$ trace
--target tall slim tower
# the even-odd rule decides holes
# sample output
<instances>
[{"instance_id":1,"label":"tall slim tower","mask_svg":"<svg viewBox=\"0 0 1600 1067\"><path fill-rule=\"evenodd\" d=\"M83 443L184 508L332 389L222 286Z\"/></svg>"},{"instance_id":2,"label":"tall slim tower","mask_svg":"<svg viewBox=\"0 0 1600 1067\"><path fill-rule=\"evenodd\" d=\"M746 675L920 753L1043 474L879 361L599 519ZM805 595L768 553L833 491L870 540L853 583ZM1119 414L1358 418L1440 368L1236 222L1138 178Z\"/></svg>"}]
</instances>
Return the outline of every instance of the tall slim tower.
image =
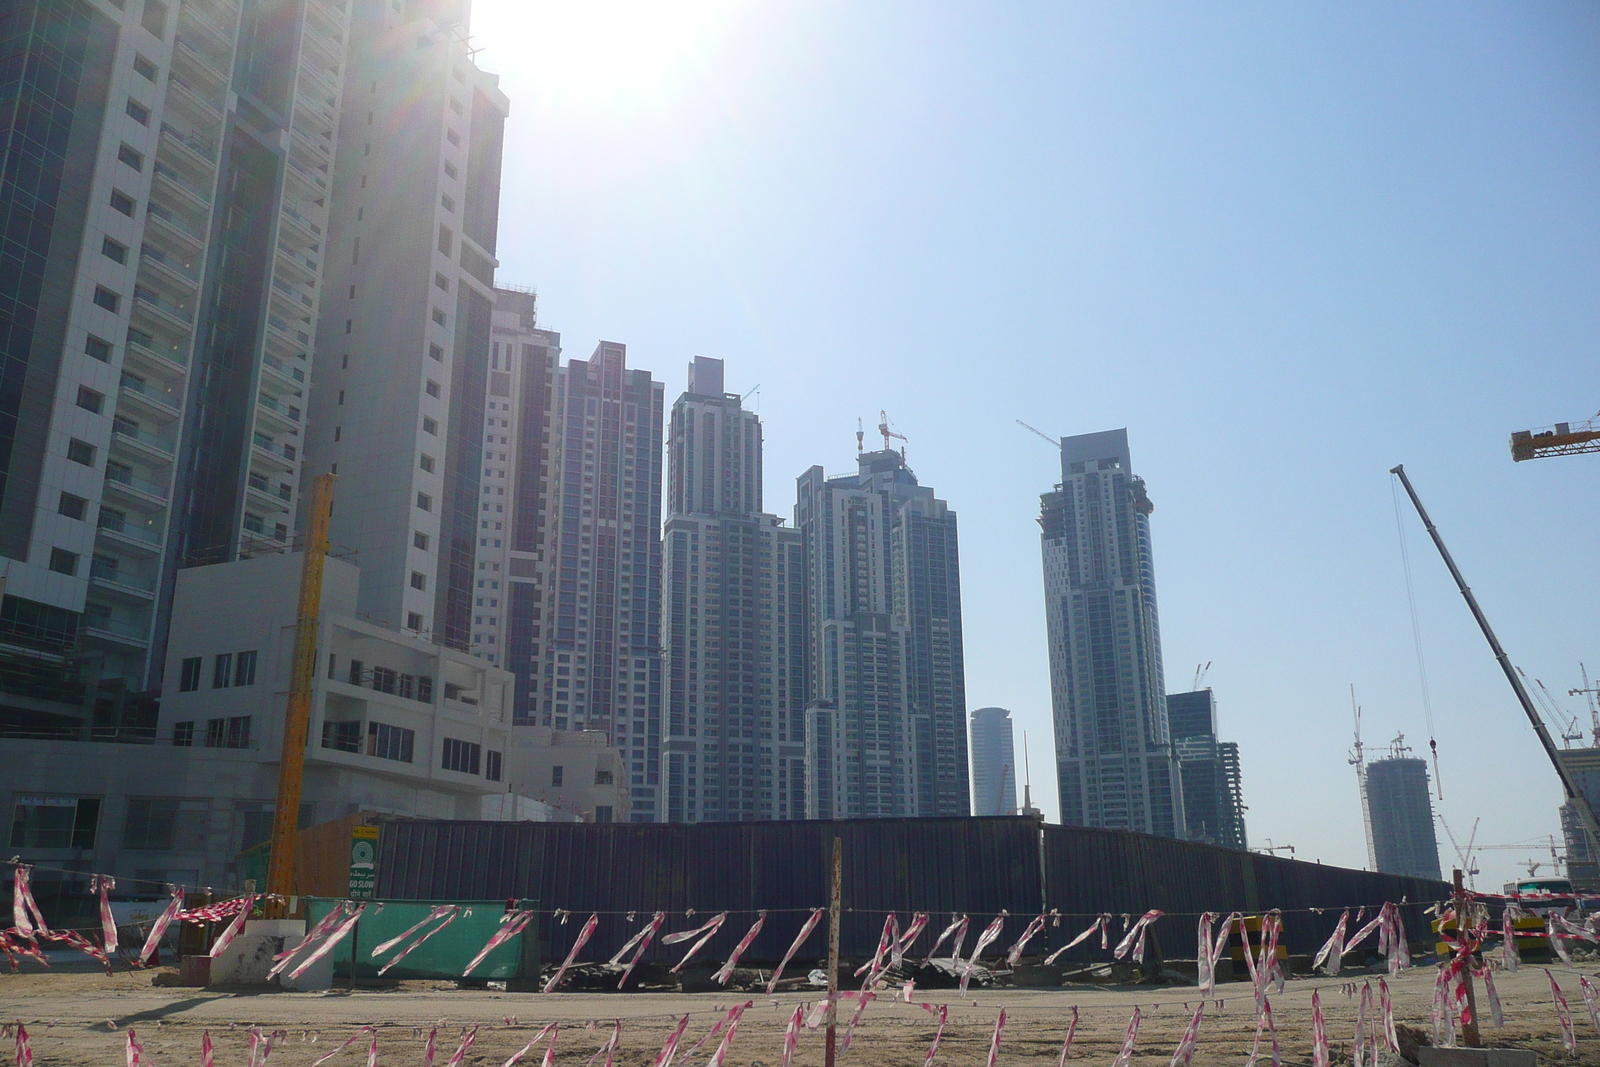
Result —
<instances>
[{"instance_id":1,"label":"tall slim tower","mask_svg":"<svg viewBox=\"0 0 1600 1067\"><path fill-rule=\"evenodd\" d=\"M723 361L698 356L689 366L688 389L673 406L668 434L668 512L664 541L666 616L667 735L664 748L667 820L685 822L804 818L804 555L801 534L762 509L762 429L756 413L743 409L740 395L724 392Z\"/></svg>"},{"instance_id":2,"label":"tall slim tower","mask_svg":"<svg viewBox=\"0 0 1600 1067\"><path fill-rule=\"evenodd\" d=\"M1188 839L1239 849L1247 848L1237 743L1219 741L1214 691L1208 688L1190 692L1167 694L1167 703L1170 735L1179 758Z\"/></svg>"},{"instance_id":3,"label":"tall slim tower","mask_svg":"<svg viewBox=\"0 0 1600 1067\"><path fill-rule=\"evenodd\" d=\"M345 0L165 3L159 0L16 0L0 5L0 257L9 265L0 289L0 554L7 583L0 608L0 700L20 719L70 730L74 703L84 716L158 684L177 568L219 561L289 541L305 419L312 328L321 297L321 252L349 18ZM2 701L6 690L47 696L17 704Z\"/></svg>"},{"instance_id":4,"label":"tall slim tower","mask_svg":"<svg viewBox=\"0 0 1600 1067\"><path fill-rule=\"evenodd\" d=\"M1012 723L1008 709L990 707L977 709L971 713L971 744L973 815L980 816L1010 815L1018 812Z\"/></svg>"},{"instance_id":5,"label":"tall slim tower","mask_svg":"<svg viewBox=\"0 0 1600 1067\"><path fill-rule=\"evenodd\" d=\"M466 3L357 1L347 91L339 120L341 139L331 192L333 206L323 251L328 263L328 294L318 326L307 476L329 470L340 475L330 532L333 544L355 551L362 573L360 611L380 623L422 633L463 652L471 649L483 473L503 126L509 107L495 76L476 69L466 40Z\"/></svg>"},{"instance_id":6,"label":"tall slim tower","mask_svg":"<svg viewBox=\"0 0 1600 1067\"><path fill-rule=\"evenodd\" d=\"M478 519L477 575L474 584L472 641L473 653L514 673L513 723L540 724L539 681L548 580L545 555L553 515L549 487L553 469L555 399L560 349L560 334L536 327L536 293L503 287L497 288L485 406L484 464Z\"/></svg>"},{"instance_id":7,"label":"tall slim tower","mask_svg":"<svg viewBox=\"0 0 1600 1067\"><path fill-rule=\"evenodd\" d=\"M805 538L807 578L807 811L810 818L891 817L970 814L956 514L927 487L920 486L901 453L887 449L859 454L857 474L830 478L815 466L799 477L795 522Z\"/></svg>"},{"instance_id":8,"label":"tall slim tower","mask_svg":"<svg viewBox=\"0 0 1600 1067\"><path fill-rule=\"evenodd\" d=\"M656 822L664 816L659 802L663 704L661 649L661 530L663 387L647 371L628 369L623 344L601 341L589 361L572 360L558 374L554 431L559 437L550 491L555 495L556 520L546 553L549 581L544 615L541 725L603 731L624 755L632 792L632 821Z\"/></svg>"},{"instance_id":9,"label":"tall slim tower","mask_svg":"<svg viewBox=\"0 0 1600 1067\"><path fill-rule=\"evenodd\" d=\"M1438 880L1441 876L1426 760L1411 757L1402 737L1396 739L1387 758L1372 761L1366 764L1367 799L1372 826L1377 871Z\"/></svg>"},{"instance_id":10,"label":"tall slim tower","mask_svg":"<svg viewBox=\"0 0 1600 1067\"><path fill-rule=\"evenodd\" d=\"M1178 765L1168 728L1149 524L1152 508L1143 481L1132 473L1125 429L1062 438L1062 483L1041 498L1042 543L1060 805L1064 824L1128 829L1170 837L1183 836L1185 821Z\"/></svg>"}]
</instances>

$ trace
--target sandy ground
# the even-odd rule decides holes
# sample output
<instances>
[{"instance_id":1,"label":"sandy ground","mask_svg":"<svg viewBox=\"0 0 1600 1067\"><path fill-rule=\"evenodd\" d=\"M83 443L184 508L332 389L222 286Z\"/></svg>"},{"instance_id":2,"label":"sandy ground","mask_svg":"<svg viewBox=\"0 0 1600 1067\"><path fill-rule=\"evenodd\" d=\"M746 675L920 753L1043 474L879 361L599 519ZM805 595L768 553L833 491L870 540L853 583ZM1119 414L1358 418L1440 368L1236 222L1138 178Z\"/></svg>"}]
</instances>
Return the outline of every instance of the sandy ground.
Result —
<instances>
[{"instance_id":1,"label":"sandy ground","mask_svg":"<svg viewBox=\"0 0 1600 1067\"><path fill-rule=\"evenodd\" d=\"M123 1064L127 1030L135 1029L153 1067L198 1064L202 1032L211 1031L218 1065L246 1065L249 1027L288 1031L289 1040L271 1053L272 1067L307 1067L365 1024L378 1027L380 1065L421 1065L427 1031L439 1028L439 1067L448 1059L464 1026L481 1026L465 1064L499 1067L546 1022L560 1022L557 1063L581 1067L604 1042L615 1020L623 1025L618 1067L649 1067L671 1028L687 1012L691 1017L683 1048L687 1048L742 998L727 994L533 994L459 990L417 981L386 991L251 994L151 986L151 972L106 974L76 970L0 975L0 1021L26 1023L39 1067ZM976 990L958 1002L952 990L930 990L918 998L950 1005L950 1018L935 1065L983 1064L998 1013L1009 1013L999 1052L1000 1064L1054 1065L1074 1005L1081 1016L1071 1061L1107 1065L1116 1054L1134 1006L1144 1013L1135 1059L1146 1067L1167 1065L1195 1007L1195 988L1073 988ZM1506 1015L1504 1030L1485 1029L1486 1044L1537 1049L1542 1060L1600 1065L1600 1035L1585 1013L1577 971L1555 972L1573 1008L1579 1054L1565 1054L1545 972L1535 965L1497 980ZM1358 1004L1348 977L1292 980L1273 1003L1286 1064L1311 1064L1311 993L1320 990L1335 1063L1348 1063ZM887 991L868 1007L841 1067L920 1067L934 1033L933 1019L917 1006L891 1001ZM1217 987L1221 1003L1207 1007L1194 1063L1241 1066L1250 1051L1254 1023L1249 985L1229 984ZM778 1067L785 1027L795 1006L816 996L782 994L754 1000L726 1057L730 1067ZM1435 969L1419 966L1392 980L1397 1022L1428 1029ZM795 1060L796 1067L821 1067L824 1036L803 1030ZM367 1038L329 1063L329 1067L364 1064ZM703 1067L716 1044L710 1042L685 1063ZM0 1041L0 1064L10 1064L12 1041ZM538 1063L538 1051L521 1062Z\"/></svg>"}]
</instances>

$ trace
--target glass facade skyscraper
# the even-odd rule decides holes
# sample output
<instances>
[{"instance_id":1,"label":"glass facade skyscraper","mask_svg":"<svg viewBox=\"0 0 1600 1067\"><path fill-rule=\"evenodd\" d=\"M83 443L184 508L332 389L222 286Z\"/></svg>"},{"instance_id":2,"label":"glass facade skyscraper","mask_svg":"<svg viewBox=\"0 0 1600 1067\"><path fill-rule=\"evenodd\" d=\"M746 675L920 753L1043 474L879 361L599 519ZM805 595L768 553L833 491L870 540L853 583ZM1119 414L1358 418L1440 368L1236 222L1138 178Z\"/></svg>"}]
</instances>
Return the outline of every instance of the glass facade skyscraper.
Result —
<instances>
[{"instance_id":1,"label":"glass facade skyscraper","mask_svg":"<svg viewBox=\"0 0 1600 1067\"><path fill-rule=\"evenodd\" d=\"M1132 473L1125 429L1062 438L1061 443L1062 482L1041 498L1042 548L1060 808L1064 824L1134 830L1169 837L1184 837L1185 820L1178 762L1168 728L1149 521L1153 509L1142 480Z\"/></svg>"}]
</instances>

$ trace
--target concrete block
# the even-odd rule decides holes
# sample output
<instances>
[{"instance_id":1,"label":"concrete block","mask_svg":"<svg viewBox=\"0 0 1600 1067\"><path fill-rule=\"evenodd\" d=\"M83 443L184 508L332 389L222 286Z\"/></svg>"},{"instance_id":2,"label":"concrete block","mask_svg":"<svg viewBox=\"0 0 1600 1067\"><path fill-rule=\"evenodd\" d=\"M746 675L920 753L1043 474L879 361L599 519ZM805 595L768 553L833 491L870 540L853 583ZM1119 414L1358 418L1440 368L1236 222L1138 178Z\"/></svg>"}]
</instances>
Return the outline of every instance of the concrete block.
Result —
<instances>
[{"instance_id":1,"label":"concrete block","mask_svg":"<svg viewBox=\"0 0 1600 1067\"><path fill-rule=\"evenodd\" d=\"M1418 1049L1419 1067L1537 1067L1538 1058L1536 1051L1523 1049L1439 1047L1423 1046Z\"/></svg>"},{"instance_id":2,"label":"concrete block","mask_svg":"<svg viewBox=\"0 0 1600 1067\"><path fill-rule=\"evenodd\" d=\"M211 961L209 983L213 986L264 986L268 984L267 975L274 963L274 955L299 944L305 937L305 924L303 920L247 920L244 929L222 954ZM310 977L309 972L302 980Z\"/></svg>"}]
</instances>

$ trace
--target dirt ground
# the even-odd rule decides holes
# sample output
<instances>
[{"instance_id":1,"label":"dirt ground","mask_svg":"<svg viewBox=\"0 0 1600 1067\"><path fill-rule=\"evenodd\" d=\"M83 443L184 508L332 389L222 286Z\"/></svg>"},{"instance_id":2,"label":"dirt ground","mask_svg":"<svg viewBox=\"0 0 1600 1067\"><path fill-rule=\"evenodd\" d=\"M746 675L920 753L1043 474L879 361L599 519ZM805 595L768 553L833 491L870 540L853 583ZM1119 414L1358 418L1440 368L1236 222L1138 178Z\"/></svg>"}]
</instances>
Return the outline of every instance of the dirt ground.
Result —
<instances>
[{"instance_id":1,"label":"dirt ground","mask_svg":"<svg viewBox=\"0 0 1600 1067\"><path fill-rule=\"evenodd\" d=\"M623 1027L617 1067L649 1067L671 1029L686 1012L692 1016L681 1049L686 1050L743 997L726 994L535 994L458 990L440 983L410 982L390 991L237 993L151 986L152 972L106 974L75 969L0 975L0 1023L26 1023L39 1067L123 1064L127 1030L135 1030L153 1067L198 1064L202 1032L210 1030L219 1066L246 1065L248 1029L287 1030L289 1039L270 1054L272 1067L307 1067L366 1024L378 1028L379 1065L421 1065L427 1032L438 1027L438 1067L444 1067L464 1027L481 1027L465 1064L499 1067L547 1022L559 1022L556 1063L583 1067L619 1021ZM1144 1013L1134 1060L1148 1067L1166 1067L1197 1003L1194 987L1071 987L1062 989L999 989L976 991L957 1002L953 990L930 990L917 998L950 1005L949 1021L935 1064L983 1064L999 1010L1009 1013L998 1061L1053 1067L1074 1005L1081 1015L1070 1062L1105 1065L1116 1055L1133 1007ZM1579 1054L1565 1054L1545 972L1527 965L1497 980L1506 1015L1504 1030L1485 1029L1486 1044L1537 1049L1543 1060L1600 1065L1600 1035L1585 1013L1577 971L1555 972L1573 1010ZM1335 1064L1348 1063L1360 995L1350 993L1366 975L1294 980L1272 1001L1286 1064L1311 1064L1311 993L1320 989ZM885 991L867 1009L841 1067L921 1067L935 1029L931 1015ZM1220 1004L1208 1005L1194 1062L1202 1067L1241 1066L1249 1053L1254 1025L1249 986L1219 985ZM795 993L754 999L725 1060L730 1067L779 1067L785 1028L795 1005L816 997ZM1392 980L1397 1022L1428 1030L1435 969L1419 966ZM803 1030L794 1061L797 1067L821 1067L824 1035ZM367 1037L328 1063L332 1067L364 1063ZM716 1045L710 1042L682 1064L703 1067ZM0 1040L0 1064L10 1064L12 1041ZM520 1062L537 1064L541 1049Z\"/></svg>"}]
</instances>

